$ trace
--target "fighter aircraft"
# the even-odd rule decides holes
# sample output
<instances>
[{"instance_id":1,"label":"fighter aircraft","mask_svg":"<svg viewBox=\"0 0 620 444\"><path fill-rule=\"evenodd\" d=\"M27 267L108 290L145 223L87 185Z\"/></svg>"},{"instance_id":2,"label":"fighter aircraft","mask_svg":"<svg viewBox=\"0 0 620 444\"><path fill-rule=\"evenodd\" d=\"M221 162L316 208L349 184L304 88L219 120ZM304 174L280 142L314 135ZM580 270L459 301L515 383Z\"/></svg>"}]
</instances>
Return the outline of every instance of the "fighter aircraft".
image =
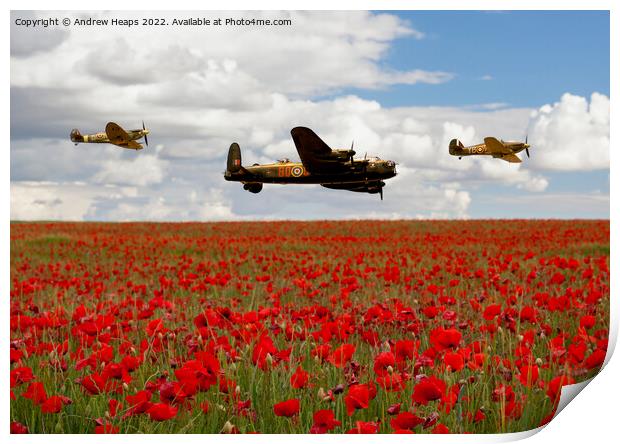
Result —
<instances>
[{"instance_id":1,"label":"fighter aircraft","mask_svg":"<svg viewBox=\"0 0 620 444\"><path fill-rule=\"evenodd\" d=\"M148 138L149 130L145 128L144 122L142 122L142 129L137 129L126 131L117 124L113 122L109 122L106 126L105 131L89 135L82 135L78 129L73 129L70 134L71 141L76 145L79 143L109 143L123 148L137 150L143 149L143 145L135 141L143 137L146 145L148 146Z\"/></svg>"},{"instance_id":2,"label":"fighter aircraft","mask_svg":"<svg viewBox=\"0 0 620 444\"><path fill-rule=\"evenodd\" d=\"M527 136L525 142L499 140L493 137L485 137L484 143L466 147L458 139L452 139L449 146L449 152L451 155L458 156L460 160L462 156L479 155L490 155L495 158L499 158L508 162L515 163L520 163L521 159L515 154L525 150L528 158L530 157L529 150L530 145L527 142Z\"/></svg>"},{"instance_id":3,"label":"fighter aircraft","mask_svg":"<svg viewBox=\"0 0 620 444\"><path fill-rule=\"evenodd\" d=\"M293 162L288 159L283 159L271 164L255 165L243 167L241 163L241 153L239 145L235 143L231 144L228 154L227 167L224 176L227 181L235 181L243 183L243 188L252 193L259 193L263 188L263 183L296 184L319 184L327 188L374 194L379 194L383 200L383 188L385 184L384 180L396 176L396 162L389 160L383 160L376 158L353 159L356 153L353 149L353 143L350 149L341 149L333 150L310 129L303 127L296 127L291 130L291 135L299 155L301 162Z\"/></svg>"}]
</instances>

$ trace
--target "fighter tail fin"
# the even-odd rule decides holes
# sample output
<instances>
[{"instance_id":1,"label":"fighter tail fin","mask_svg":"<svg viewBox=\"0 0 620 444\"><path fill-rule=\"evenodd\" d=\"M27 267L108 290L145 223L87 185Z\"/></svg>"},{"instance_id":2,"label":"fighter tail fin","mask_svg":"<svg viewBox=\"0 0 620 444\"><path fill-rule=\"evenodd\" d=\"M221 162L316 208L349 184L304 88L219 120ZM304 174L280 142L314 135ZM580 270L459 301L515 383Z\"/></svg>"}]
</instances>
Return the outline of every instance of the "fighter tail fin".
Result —
<instances>
[{"instance_id":1,"label":"fighter tail fin","mask_svg":"<svg viewBox=\"0 0 620 444\"><path fill-rule=\"evenodd\" d=\"M83 137L78 129L73 129L70 134L70 138L74 143L83 142L84 142L84 137Z\"/></svg>"},{"instance_id":2,"label":"fighter tail fin","mask_svg":"<svg viewBox=\"0 0 620 444\"><path fill-rule=\"evenodd\" d=\"M236 173L242 169L241 160L241 155L240 146L236 143L232 143L229 149L227 161L227 172L232 173Z\"/></svg>"},{"instance_id":3,"label":"fighter tail fin","mask_svg":"<svg viewBox=\"0 0 620 444\"><path fill-rule=\"evenodd\" d=\"M464 146L462 142L461 142L457 139L452 139L450 142L449 146L449 150L450 154L456 154L461 151Z\"/></svg>"}]
</instances>

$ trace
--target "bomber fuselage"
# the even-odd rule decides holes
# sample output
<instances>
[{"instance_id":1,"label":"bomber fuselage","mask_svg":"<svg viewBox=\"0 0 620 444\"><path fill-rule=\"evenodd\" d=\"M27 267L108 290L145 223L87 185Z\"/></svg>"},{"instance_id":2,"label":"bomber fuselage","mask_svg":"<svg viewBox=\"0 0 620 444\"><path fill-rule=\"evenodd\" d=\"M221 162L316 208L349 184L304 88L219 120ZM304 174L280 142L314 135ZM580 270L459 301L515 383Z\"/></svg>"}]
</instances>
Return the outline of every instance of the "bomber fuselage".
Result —
<instances>
[{"instance_id":1,"label":"bomber fuselage","mask_svg":"<svg viewBox=\"0 0 620 444\"><path fill-rule=\"evenodd\" d=\"M294 184L340 184L364 182L371 182L390 178L396 175L395 165L393 161L377 159L375 160L356 160L335 166L334 171L323 174L310 174L301 162L283 161L271 164L247 166L236 172L227 171L224 178L229 181L265 183Z\"/></svg>"}]
</instances>

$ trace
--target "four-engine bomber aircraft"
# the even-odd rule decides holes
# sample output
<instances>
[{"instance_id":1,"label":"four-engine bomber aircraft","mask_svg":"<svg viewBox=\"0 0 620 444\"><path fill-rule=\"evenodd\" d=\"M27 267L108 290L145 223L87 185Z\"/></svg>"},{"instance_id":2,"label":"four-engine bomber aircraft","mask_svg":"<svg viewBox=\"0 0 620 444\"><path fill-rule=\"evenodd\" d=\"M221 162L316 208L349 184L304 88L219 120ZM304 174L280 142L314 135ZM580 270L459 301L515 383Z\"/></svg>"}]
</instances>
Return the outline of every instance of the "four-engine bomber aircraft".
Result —
<instances>
[{"instance_id":1,"label":"four-engine bomber aircraft","mask_svg":"<svg viewBox=\"0 0 620 444\"><path fill-rule=\"evenodd\" d=\"M149 130L145 128L143 121L142 124L142 129L137 129L126 131L117 124L113 122L109 122L106 126L105 131L89 135L82 135L78 129L73 129L70 134L71 141L76 145L79 143L109 143L123 148L137 150L143 149L142 145L136 141L144 136L145 143L148 147L148 138Z\"/></svg>"},{"instance_id":2,"label":"four-engine bomber aircraft","mask_svg":"<svg viewBox=\"0 0 620 444\"><path fill-rule=\"evenodd\" d=\"M291 130L291 134L302 163L284 159L272 164L255 165L243 167L241 163L241 154L239 145L235 142L230 146L227 161L227 168L224 176L226 180L242 182L244 189L253 193L259 193L262 189L264 183L295 184L319 184L326 188L378 194L383 198L383 188L385 184L384 180L396 176L396 162L389 160L382 160L378 158L353 159L355 152L352 144L351 149L333 150L310 129L303 127L296 127Z\"/></svg>"},{"instance_id":3,"label":"four-engine bomber aircraft","mask_svg":"<svg viewBox=\"0 0 620 444\"><path fill-rule=\"evenodd\" d=\"M499 158L512 163L520 163L521 159L515 154L525 150L529 158L529 149L530 145L527 142L527 136L525 142L499 140L493 137L485 137L484 143L466 147L458 139L452 139L449 145L449 153L454 156L458 156L460 160L462 156L479 155L490 155L495 158Z\"/></svg>"}]
</instances>

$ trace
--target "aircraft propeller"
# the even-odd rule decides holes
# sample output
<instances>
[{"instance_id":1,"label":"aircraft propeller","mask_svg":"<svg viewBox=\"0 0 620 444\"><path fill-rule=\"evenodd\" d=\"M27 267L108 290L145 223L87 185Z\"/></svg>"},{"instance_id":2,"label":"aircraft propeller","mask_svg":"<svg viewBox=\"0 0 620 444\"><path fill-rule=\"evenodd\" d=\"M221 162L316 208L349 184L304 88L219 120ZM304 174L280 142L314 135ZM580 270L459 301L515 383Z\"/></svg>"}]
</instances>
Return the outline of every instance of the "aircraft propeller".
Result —
<instances>
[{"instance_id":1,"label":"aircraft propeller","mask_svg":"<svg viewBox=\"0 0 620 444\"><path fill-rule=\"evenodd\" d=\"M525 150L528 158L530 157L529 148L527 147L526 148ZM526 145L527 146L528 140L528 135L526 135L525 143Z\"/></svg>"},{"instance_id":2,"label":"aircraft propeller","mask_svg":"<svg viewBox=\"0 0 620 444\"><path fill-rule=\"evenodd\" d=\"M354 140L352 140L351 149L350 147L349 156L349 160L352 164L353 161L353 158L355 154L355 151L353 150L354 144Z\"/></svg>"},{"instance_id":3,"label":"aircraft propeller","mask_svg":"<svg viewBox=\"0 0 620 444\"><path fill-rule=\"evenodd\" d=\"M148 146L148 138L146 134L144 134L144 137L146 146ZM144 121L142 121L143 130L146 130Z\"/></svg>"},{"instance_id":4,"label":"aircraft propeller","mask_svg":"<svg viewBox=\"0 0 620 444\"><path fill-rule=\"evenodd\" d=\"M383 187L380 187L379 194L380 194L381 202L383 199Z\"/></svg>"}]
</instances>

